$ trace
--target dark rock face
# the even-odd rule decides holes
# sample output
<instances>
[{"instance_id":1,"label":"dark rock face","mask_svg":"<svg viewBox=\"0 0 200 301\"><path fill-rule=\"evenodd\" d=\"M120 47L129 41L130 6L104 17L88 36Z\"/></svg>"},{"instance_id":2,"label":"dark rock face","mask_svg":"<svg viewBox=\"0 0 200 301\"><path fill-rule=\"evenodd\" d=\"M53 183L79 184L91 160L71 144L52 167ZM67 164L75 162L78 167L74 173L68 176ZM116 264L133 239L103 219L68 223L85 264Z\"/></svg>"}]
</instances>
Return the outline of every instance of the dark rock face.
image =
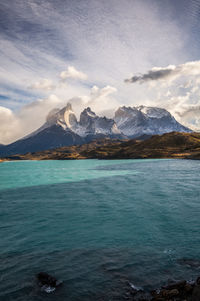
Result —
<instances>
[{"instance_id":1,"label":"dark rock face","mask_svg":"<svg viewBox=\"0 0 200 301\"><path fill-rule=\"evenodd\" d=\"M99 134L110 135L120 134L120 131L118 130L114 120L106 117L101 117L97 116L89 107L85 109L84 110L80 116L80 122L79 124L82 129L82 131L84 134L84 136L91 135Z\"/></svg>"}]
</instances>

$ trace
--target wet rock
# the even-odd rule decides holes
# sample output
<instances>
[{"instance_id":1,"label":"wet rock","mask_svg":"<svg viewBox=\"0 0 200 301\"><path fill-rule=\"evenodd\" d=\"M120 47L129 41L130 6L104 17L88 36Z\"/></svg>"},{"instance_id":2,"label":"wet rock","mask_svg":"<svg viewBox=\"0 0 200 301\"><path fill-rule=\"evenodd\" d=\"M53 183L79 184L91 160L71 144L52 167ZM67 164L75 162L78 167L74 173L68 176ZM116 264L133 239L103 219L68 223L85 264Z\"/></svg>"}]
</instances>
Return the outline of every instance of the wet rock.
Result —
<instances>
[{"instance_id":1,"label":"wet rock","mask_svg":"<svg viewBox=\"0 0 200 301\"><path fill-rule=\"evenodd\" d=\"M54 292L56 288L62 284L62 281L58 280L54 277L50 275L49 274L44 272L40 272L40 273L36 275L36 277L38 281L39 286L40 286L42 291L44 291L48 293Z\"/></svg>"},{"instance_id":2,"label":"wet rock","mask_svg":"<svg viewBox=\"0 0 200 301\"><path fill-rule=\"evenodd\" d=\"M187 293L191 293L193 289L193 285L189 283L186 283L185 287L184 285L184 291Z\"/></svg>"},{"instance_id":3,"label":"wet rock","mask_svg":"<svg viewBox=\"0 0 200 301\"><path fill-rule=\"evenodd\" d=\"M151 293L153 298L152 297L152 301L200 301L200 276L195 282L191 281L185 282L187 281L181 281L169 284L167 286L163 286L161 289L152 291Z\"/></svg>"},{"instance_id":4,"label":"wet rock","mask_svg":"<svg viewBox=\"0 0 200 301\"><path fill-rule=\"evenodd\" d=\"M191 300L194 301L199 301L200 299L200 277L198 277L195 284L192 292L192 296Z\"/></svg>"},{"instance_id":5,"label":"wet rock","mask_svg":"<svg viewBox=\"0 0 200 301\"><path fill-rule=\"evenodd\" d=\"M169 284L168 285L163 287L165 289L169 290L178 289L176 290L183 289L185 287L186 283L186 281L184 280L181 281L173 282Z\"/></svg>"},{"instance_id":6,"label":"wet rock","mask_svg":"<svg viewBox=\"0 0 200 301\"><path fill-rule=\"evenodd\" d=\"M152 299L152 295L151 297L150 293L146 292L141 292L141 291L139 292L135 295L133 300L136 301L151 301Z\"/></svg>"},{"instance_id":7,"label":"wet rock","mask_svg":"<svg viewBox=\"0 0 200 301\"><path fill-rule=\"evenodd\" d=\"M129 288L129 294L127 294L127 300L142 301L151 301L152 299L152 297L150 293L145 291L144 290L142 287L135 286L134 284L128 281L127 283Z\"/></svg>"},{"instance_id":8,"label":"wet rock","mask_svg":"<svg viewBox=\"0 0 200 301\"><path fill-rule=\"evenodd\" d=\"M168 300L179 295L179 291L176 289L167 290L169 289L160 289L162 290L152 292L153 298L153 300L159 301L162 300Z\"/></svg>"},{"instance_id":9,"label":"wet rock","mask_svg":"<svg viewBox=\"0 0 200 301\"><path fill-rule=\"evenodd\" d=\"M162 296L165 297L170 297L168 298L174 297L179 295L179 290L175 288L173 289L167 290L163 290L162 292Z\"/></svg>"},{"instance_id":10,"label":"wet rock","mask_svg":"<svg viewBox=\"0 0 200 301\"><path fill-rule=\"evenodd\" d=\"M196 284L199 285L200 285L200 277L198 277L196 281Z\"/></svg>"}]
</instances>

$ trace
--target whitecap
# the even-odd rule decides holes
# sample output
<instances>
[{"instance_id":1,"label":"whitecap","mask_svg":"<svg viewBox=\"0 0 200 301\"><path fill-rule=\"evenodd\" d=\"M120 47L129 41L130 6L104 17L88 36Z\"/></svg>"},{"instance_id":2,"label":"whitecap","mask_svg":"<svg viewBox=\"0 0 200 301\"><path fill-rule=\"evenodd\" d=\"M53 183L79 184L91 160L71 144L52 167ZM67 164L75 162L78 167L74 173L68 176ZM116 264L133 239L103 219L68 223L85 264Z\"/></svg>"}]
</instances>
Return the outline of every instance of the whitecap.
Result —
<instances>
[{"instance_id":1,"label":"whitecap","mask_svg":"<svg viewBox=\"0 0 200 301\"><path fill-rule=\"evenodd\" d=\"M143 291L142 287L138 287L133 284L130 282L129 283L130 287L135 291Z\"/></svg>"},{"instance_id":2,"label":"whitecap","mask_svg":"<svg viewBox=\"0 0 200 301\"><path fill-rule=\"evenodd\" d=\"M50 293L54 291L55 291L55 287L52 287L47 285L43 285L41 288L41 291L45 291L46 293Z\"/></svg>"}]
</instances>

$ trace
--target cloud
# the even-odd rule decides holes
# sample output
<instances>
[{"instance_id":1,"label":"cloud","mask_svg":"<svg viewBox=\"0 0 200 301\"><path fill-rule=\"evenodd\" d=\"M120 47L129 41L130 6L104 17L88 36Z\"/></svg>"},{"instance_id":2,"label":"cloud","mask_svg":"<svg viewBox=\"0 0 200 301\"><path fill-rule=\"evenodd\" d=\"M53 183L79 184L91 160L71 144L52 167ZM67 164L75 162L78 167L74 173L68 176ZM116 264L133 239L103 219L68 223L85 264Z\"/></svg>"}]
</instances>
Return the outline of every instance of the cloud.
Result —
<instances>
[{"instance_id":1,"label":"cloud","mask_svg":"<svg viewBox=\"0 0 200 301\"><path fill-rule=\"evenodd\" d=\"M56 107L60 108L65 105L66 102L56 96L52 94L48 98L44 99L40 99L22 107L18 112L14 112L6 107L0 107L0 125L1 123L0 132L0 143L8 144L23 137L27 135L41 126L45 121L47 115L52 109Z\"/></svg>"},{"instance_id":2,"label":"cloud","mask_svg":"<svg viewBox=\"0 0 200 301\"><path fill-rule=\"evenodd\" d=\"M196 104L198 105L189 105L183 106L181 111L176 113L178 115L183 118L183 117L186 118L200 118L200 104ZM200 119L199 122L200 124Z\"/></svg>"},{"instance_id":3,"label":"cloud","mask_svg":"<svg viewBox=\"0 0 200 301\"><path fill-rule=\"evenodd\" d=\"M41 79L41 80L34 83L35 84L30 85L30 89L42 90L49 91L54 89L55 88L55 84L54 86L52 80L48 79Z\"/></svg>"},{"instance_id":4,"label":"cloud","mask_svg":"<svg viewBox=\"0 0 200 301\"><path fill-rule=\"evenodd\" d=\"M118 91L117 90L115 87L113 87L108 85L101 89L95 85L95 86L92 87L91 92L91 98L96 98L94 99L101 97L105 97Z\"/></svg>"},{"instance_id":5,"label":"cloud","mask_svg":"<svg viewBox=\"0 0 200 301\"><path fill-rule=\"evenodd\" d=\"M109 85L102 88L97 87L96 85L91 88L91 89L88 95L86 94L81 95L76 97L73 97L68 101L71 102L74 110L77 115L78 116L84 108L89 106L90 107L95 111L95 113L102 115L106 115L105 114L101 112L109 112L109 117L110 115L111 109L113 113L115 108L119 106L119 104L117 100L111 95L118 91L115 87Z\"/></svg>"},{"instance_id":6,"label":"cloud","mask_svg":"<svg viewBox=\"0 0 200 301\"><path fill-rule=\"evenodd\" d=\"M71 102L76 114L80 114L80 113L86 106L90 106L97 113L105 109L109 110L114 107L118 103L110 95L116 91L116 87L108 86L101 88L94 86L91 90L89 95L84 95L71 98L72 99L61 98L53 94L49 95L48 97L43 99L39 99L28 104L23 106L19 111L14 113L13 111L5 107L0 107L0 143L8 144L25 136L29 134L39 128L45 121L48 114L52 109L57 108L61 108L66 105L67 101Z\"/></svg>"},{"instance_id":7,"label":"cloud","mask_svg":"<svg viewBox=\"0 0 200 301\"><path fill-rule=\"evenodd\" d=\"M184 120L185 125L186 125L191 128L195 131L200 131L200 104L192 105L188 104L186 104L182 106L179 111L176 112L176 114L180 120Z\"/></svg>"},{"instance_id":8,"label":"cloud","mask_svg":"<svg viewBox=\"0 0 200 301\"><path fill-rule=\"evenodd\" d=\"M21 128L20 123L18 119L10 109L3 107L0 106L0 125L1 123L0 130L0 143L5 144L9 143L11 141L15 140L19 136L21 132Z\"/></svg>"},{"instance_id":9,"label":"cloud","mask_svg":"<svg viewBox=\"0 0 200 301\"><path fill-rule=\"evenodd\" d=\"M138 101L139 92L135 91L129 93L128 89L122 83L122 79L133 70L136 72L148 70L154 65L155 61L159 65L178 64L186 59L185 45L188 36L186 29L178 26L177 21L165 9L165 18L160 17L160 6L165 5L149 1L133 1L129 0L119 1L112 0L108 2L95 0L86 4L82 1L51 1L39 2L35 0L27 1L23 0L17 1L12 0L2 5L1 23L3 27L0 39L2 45L0 73L0 84L7 84L19 90L27 92L27 88L33 83L37 82L39 78L51 78L55 81L55 74L60 75L60 70L64 70L62 76L71 76L73 72L63 69L63 66L75 66L88 75L89 82L88 91L92 85L103 86L109 85L117 87L120 102L130 104L134 101L133 93ZM42 97L45 91L40 89L29 90L34 98ZM82 80L72 81L80 85L76 89L78 94L82 93L79 89L81 84L86 87ZM34 99L30 96L23 99L28 103ZM22 99L23 93L18 92L17 99ZM16 100L15 95L11 99ZM10 89L6 89L8 94Z\"/></svg>"},{"instance_id":10,"label":"cloud","mask_svg":"<svg viewBox=\"0 0 200 301\"><path fill-rule=\"evenodd\" d=\"M75 67L71 66L69 66L66 71L62 71L60 74L60 78L63 80L65 80L69 78L80 80L85 80L87 79L87 75L86 74L82 72L77 70Z\"/></svg>"},{"instance_id":11,"label":"cloud","mask_svg":"<svg viewBox=\"0 0 200 301\"><path fill-rule=\"evenodd\" d=\"M194 61L190 62L187 62L187 63L176 66L174 65L170 65L164 68L159 67L155 67L150 70L146 73L139 75L135 75L128 79L123 80L127 83L134 83L139 82L140 84L144 83L148 81L167 80L171 82L176 79L182 76L193 76L200 75L200 61Z\"/></svg>"},{"instance_id":12,"label":"cloud","mask_svg":"<svg viewBox=\"0 0 200 301\"><path fill-rule=\"evenodd\" d=\"M55 86L54 95L64 103L71 98L76 103L75 107L79 110L88 102L96 112L109 110L122 104L127 105L136 105L145 104L169 107L172 113L183 107L183 101L180 97L180 88L169 86L169 92L165 91L164 83L170 84L180 77L183 71L179 72L178 66L184 62L193 60L199 56L199 47L198 32L200 27L196 13L195 31L191 31L192 17L186 23L186 16L190 16L191 9L197 11L190 1L182 5L176 1L134 1L130 0L88 1L63 1L9 0L9 4L6 0L2 5L0 42L2 46L0 57L1 62L0 71L0 86L3 96L9 97L9 101L1 99L0 104L15 110L21 108L17 114L17 118L24 111L23 106L31 102L30 110L26 107L27 117L19 117L25 120L30 117L30 122L24 120L21 136L27 131L24 125L30 130L42 123L45 117L52 91L49 87L52 83L46 85L38 79L51 79ZM198 98L198 85L192 82L193 92L191 86L182 89L190 92L190 97L185 101L188 105L195 103L193 97ZM122 80L133 71L137 83L148 82L148 91L145 85L125 85ZM106 86L117 87L116 96L110 93ZM187 81L190 82L191 75L191 66L182 65L190 69ZM35 117L35 122L31 117L31 109L33 116L40 116L39 118ZM151 68L156 65L169 67ZM142 76L146 74L147 78L142 82ZM99 87L90 91L91 86ZM88 75L88 83L83 82ZM33 101L39 98L46 101ZM183 13L185 18L183 24L182 19ZM173 16L173 8L177 9ZM63 66L72 66L65 69ZM176 107L172 107L176 101ZM66 85L67 80L71 83Z\"/></svg>"}]
</instances>

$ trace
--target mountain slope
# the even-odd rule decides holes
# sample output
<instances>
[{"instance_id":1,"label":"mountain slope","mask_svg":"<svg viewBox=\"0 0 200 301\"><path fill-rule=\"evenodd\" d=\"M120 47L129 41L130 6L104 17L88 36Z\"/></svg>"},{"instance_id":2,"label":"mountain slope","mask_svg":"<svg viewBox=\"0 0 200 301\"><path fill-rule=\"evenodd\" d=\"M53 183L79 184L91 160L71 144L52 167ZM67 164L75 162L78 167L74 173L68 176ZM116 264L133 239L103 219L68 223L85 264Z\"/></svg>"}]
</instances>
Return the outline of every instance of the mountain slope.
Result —
<instances>
[{"instance_id":1,"label":"mountain slope","mask_svg":"<svg viewBox=\"0 0 200 301\"><path fill-rule=\"evenodd\" d=\"M125 135L132 138L146 134L146 135L150 135L161 134L174 131L185 132L191 132L191 130L183 126L175 120L175 119L167 110L159 108L153 107L147 107L143 106L135 107L124 107L119 108L115 113L114 119L116 123L119 130Z\"/></svg>"},{"instance_id":2,"label":"mountain slope","mask_svg":"<svg viewBox=\"0 0 200 301\"><path fill-rule=\"evenodd\" d=\"M1 156L10 155L18 153L19 154L23 154L29 152L33 152L45 150L64 146L81 144L85 142L81 137L69 130L67 131L65 130L61 127L57 125L53 125L49 127L44 129L43 129L36 134L17 141L3 148L1 152Z\"/></svg>"}]
</instances>

